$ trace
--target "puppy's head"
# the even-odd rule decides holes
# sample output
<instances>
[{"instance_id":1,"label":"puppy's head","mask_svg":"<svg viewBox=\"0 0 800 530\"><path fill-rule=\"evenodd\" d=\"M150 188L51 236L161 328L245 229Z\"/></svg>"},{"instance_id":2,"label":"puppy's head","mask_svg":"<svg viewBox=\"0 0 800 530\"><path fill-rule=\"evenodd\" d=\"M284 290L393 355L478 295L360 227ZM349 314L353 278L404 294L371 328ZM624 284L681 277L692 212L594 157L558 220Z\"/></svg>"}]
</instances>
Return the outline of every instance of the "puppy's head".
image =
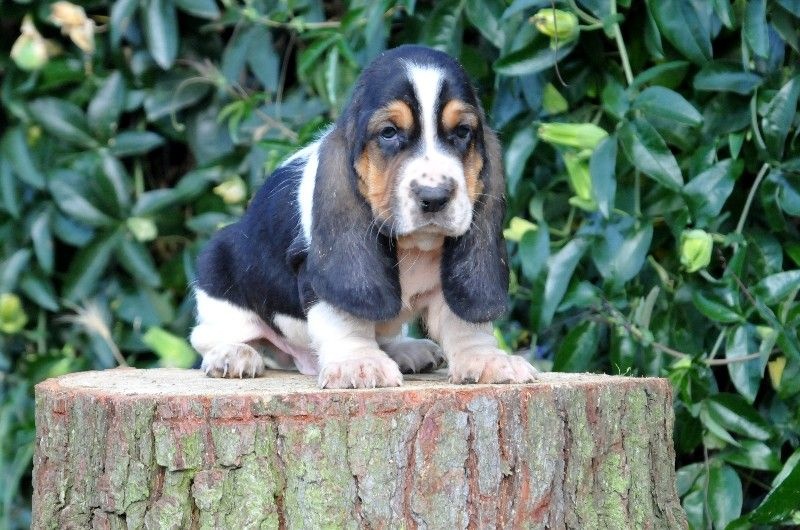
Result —
<instances>
[{"instance_id":1,"label":"puppy's head","mask_svg":"<svg viewBox=\"0 0 800 530\"><path fill-rule=\"evenodd\" d=\"M324 257L329 263L338 248L348 270L356 269L353 279L337 274L334 293L323 293L334 284L314 285L321 297L361 317L377 320L393 317L401 309L395 246L397 240L411 239L419 246L443 244L442 284L446 300L455 313L469 321L488 321L505 311L507 279L505 248L501 237L504 188L499 146L493 132L486 126L483 111L465 72L456 61L444 53L420 46L402 46L381 54L363 73L355 87L351 102L322 144L314 203L311 249L324 244ZM325 218L334 217L336 228Z\"/></svg>"},{"instance_id":2,"label":"puppy's head","mask_svg":"<svg viewBox=\"0 0 800 530\"><path fill-rule=\"evenodd\" d=\"M485 189L481 176L486 155L483 116L474 91L465 73L455 60L443 53L417 46L404 46L385 53L364 72L355 90L350 109L345 113L348 132L353 139L352 164L357 176L358 190L368 202L382 233L396 237L401 237L419 233L458 237L470 228L475 203Z\"/></svg>"}]
</instances>

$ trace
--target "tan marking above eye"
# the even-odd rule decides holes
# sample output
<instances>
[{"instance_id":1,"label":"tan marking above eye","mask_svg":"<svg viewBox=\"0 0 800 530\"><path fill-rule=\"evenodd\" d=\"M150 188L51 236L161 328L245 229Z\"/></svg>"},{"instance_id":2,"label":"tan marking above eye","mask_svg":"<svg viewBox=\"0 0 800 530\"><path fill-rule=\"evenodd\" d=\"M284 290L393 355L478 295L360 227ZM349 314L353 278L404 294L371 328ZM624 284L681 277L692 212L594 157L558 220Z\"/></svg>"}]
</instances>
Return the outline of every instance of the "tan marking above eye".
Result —
<instances>
[{"instance_id":1,"label":"tan marking above eye","mask_svg":"<svg viewBox=\"0 0 800 530\"><path fill-rule=\"evenodd\" d=\"M368 130L371 132L378 132L390 122L397 127L405 130L409 130L413 127L414 121L412 110L407 103L399 100L393 100L385 106L375 111L368 122Z\"/></svg>"},{"instance_id":2,"label":"tan marking above eye","mask_svg":"<svg viewBox=\"0 0 800 530\"><path fill-rule=\"evenodd\" d=\"M443 107L441 120L445 130L449 131L454 129L459 125L463 124L469 126L473 129L477 127L479 123L478 114L474 107L461 100L452 99Z\"/></svg>"}]
</instances>

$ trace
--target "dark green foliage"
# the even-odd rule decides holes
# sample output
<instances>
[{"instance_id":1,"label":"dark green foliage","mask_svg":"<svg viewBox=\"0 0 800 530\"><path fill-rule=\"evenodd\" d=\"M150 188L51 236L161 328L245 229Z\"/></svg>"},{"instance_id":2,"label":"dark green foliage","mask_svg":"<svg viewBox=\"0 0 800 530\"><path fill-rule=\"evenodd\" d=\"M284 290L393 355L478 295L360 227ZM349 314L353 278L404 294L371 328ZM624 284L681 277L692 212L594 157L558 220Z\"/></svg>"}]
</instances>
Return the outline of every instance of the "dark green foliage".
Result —
<instances>
[{"instance_id":1,"label":"dark green foliage","mask_svg":"<svg viewBox=\"0 0 800 530\"><path fill-rule=\"evenodd\" d=\"M581 32L564 42L540 33L528 18L551 2L540 0L377 1L373 2L162 0L94 0L82 4L96 23L95 50L84 53L52 24L50 1L0 0L0 101L0 294L0 313L0 527L26 527L33 431L31 385L43 378L71 371L121 364L190 366L193 360L185 338L192 321L193 302L188 295L197 250L215 229L238 218L249 196L275 165L337 116L360 69L386 47L407 42L425 42L457 55L475 80L488 113L504 144L507 170L513 311L497 328L506 346L554 369L669 377L675 388L678 488L693 528L745 528L800 521L800 306L796 300L800 285L800 119L796 110L800 93L800 4L793 0L677 0L556 2L556 7L579 15ZM39 70L21 70L9 54L26 14L38 30L17 62ZM57 42L62 49L42 62L43 38Z\"/></svg>"}]
</instances>

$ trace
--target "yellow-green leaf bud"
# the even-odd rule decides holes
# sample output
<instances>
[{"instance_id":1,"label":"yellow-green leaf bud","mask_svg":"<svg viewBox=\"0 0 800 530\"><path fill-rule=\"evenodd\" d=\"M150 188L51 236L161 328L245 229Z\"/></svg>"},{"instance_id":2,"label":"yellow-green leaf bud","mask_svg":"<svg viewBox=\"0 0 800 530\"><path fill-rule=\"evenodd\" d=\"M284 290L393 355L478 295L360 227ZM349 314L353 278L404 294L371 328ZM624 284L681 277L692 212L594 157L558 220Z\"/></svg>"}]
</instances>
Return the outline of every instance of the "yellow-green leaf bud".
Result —
<instances>
[{"instance_id":1,"label":"yellow-green leaf bud","mask_svg":"<svg viewBox=\"0 0 800 530\"><path fill-rule=\"evenodd\" d=\"M26 315L20 299L17 295L10 293L5 293L0 295L0 331L7 334L15 334L22 330L28 321L27 313Z\"/></svg>"},{"instance_id":2,"label":"yellow-green leaf bud","mask_svg":"<svg viewBox=\"0 0 800 530\"><path fill-rule=\"evenodd\" d=\"M503 234L506 240L510 241L519 242L527 231L537 230L537 225L525 219L518 217L513 217L510 221L508 228L503 231Z\"/></svg>"},{"instance_id":3,"label":"yellow-green leaf bud","mask_svg":"<svg viewBox=\"0 0 800 530\"><path fill-rule=\"evenodd\" d=\"M137 241L142 242L146 242L154 240L158 235L158 227L152 219L144 217L131 217L126 221L127 227Z\"/></svg>"},{"instance_id":4,"label":"yellow-green leaf bud","mask_svg":"<svg viewBox=\"0 0 800 530\"><path fill-rule=\"evenodd\" d=\"M32 71L40 69L47 63L49 54L48 53L47 44L45 40L35 27L29 15L24 17L22 24L20 35L14 43L10 53L10 57L21 70Z\"/></svg>"},{"instance_id":5,"label":"yellow-green leaf bud","mask_svg":"<svg viewBox=\"0 0 800 530\"><path fill-rule=\"evenodd\" d=\"M541 140L555 145L593 150L608 134L604 129L592 123L542 123L538 130L538 135Z\"/></svg>"},{"instance_id":6,"label":"yellow-green leaf bud","mask_svg":"<svg viewBox=\"0 0 800 530\"><path fill-rule=\"evenodd\" d=\"M713 239L711 235L701 229L685 230L681 235L680 244L680 258L681 264L685 267L688 272L695 272L706 267L710 263L713 246Z\"/></svg>"},{"instance_id":7,"label":"yellow-green leaf bud","mask_svg":"<svg viewBox=\"0 0 800 530\"><path fill-rule=\"evenodd\" d=\"M213 188L214 193L221 197L226 204L240 204L246 199L247 193L247 187L242 178L237 175L229 178Z\"/></svg>"},{"instance_id":8,"label":"yellow-green leaf bud","mask_svg":"<svg viewBox=\"0 0 800 530\"><path fill-rule=\"evenodd\" d=\"M592 193L591 178L589 168L589 161L587 157L582 154L576 154L572 152L567 152L563 155L568 175L570 184L577 197L584 201L590 201L592 198Z\"/></svg>"},{"instance_id":9,"label":"yellow-green leaf bud","mask_svg":"<svg viewBox=\"0 0 800 530\"><path fill-rule=\"evenodd\" d=\"M577 37L580 31L576 15L570 12L551 8L539 10L531 19L538 31L552 38L556 38L561 42L565 42L573 40Z\"/></svg>"}]
</instances>

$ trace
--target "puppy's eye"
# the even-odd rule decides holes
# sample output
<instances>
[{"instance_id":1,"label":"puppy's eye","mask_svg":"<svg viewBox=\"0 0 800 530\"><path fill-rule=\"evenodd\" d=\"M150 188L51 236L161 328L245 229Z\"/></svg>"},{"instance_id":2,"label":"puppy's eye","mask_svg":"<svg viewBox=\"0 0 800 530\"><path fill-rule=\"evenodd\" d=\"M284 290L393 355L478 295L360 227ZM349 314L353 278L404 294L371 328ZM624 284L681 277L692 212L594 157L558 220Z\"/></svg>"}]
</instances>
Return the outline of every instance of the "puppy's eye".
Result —
<instances>
[{"instance_id":1,"label":"puppy's eye","mask_svg":"<svg viewBox=\"0 0 800 530\"><path fill-rule=\"evenodd\" d=\"M459 138L463 140L468 138L471 133L471 129L466 125L463 124L456 127L454 131L455 135Z\"/></svg>"},{"instance_id":2,"label":"puppy's eye","mask_svg":"<svg viewBox=\"0 0 800 530\"><path fill-rule=\"evenodd\" d=\"M396 128L392 126L386 126L380 131L380 135L383 139L390 140L396 137L398 132Z\"/></svg>"}]
</instances>

